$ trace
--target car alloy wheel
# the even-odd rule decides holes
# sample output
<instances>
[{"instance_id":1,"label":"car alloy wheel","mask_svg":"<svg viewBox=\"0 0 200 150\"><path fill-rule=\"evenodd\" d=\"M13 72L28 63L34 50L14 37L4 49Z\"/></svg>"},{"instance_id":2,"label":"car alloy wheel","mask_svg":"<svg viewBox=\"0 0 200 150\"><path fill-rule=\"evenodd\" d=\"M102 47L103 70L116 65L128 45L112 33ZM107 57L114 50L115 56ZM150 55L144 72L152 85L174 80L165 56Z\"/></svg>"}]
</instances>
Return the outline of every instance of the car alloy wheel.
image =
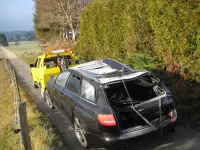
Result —
<instances>
[{"instance_id":1,"label":"car alloy wheel","mask_svg":"<svg viewBox=\"0 0 200 150\"><path fill-rule=\"evenodd\" d=\"M45 94L46 92L45 97L46 101L48 106L49 106L50 109L53 109L54 108L53 105L52 101L49 96L48 92L46 90Z\"/></svg>"},{"instance_id":2,"label":"car alloy wheel","mask_svg":"<svg viewBox=\"0 0 200 150\"><path fill-rule=\"evenodd\" d=\"M76 135L82 147L84 147L84 148L88 147L87 141L85 135L85 131L82 124L81 123L78 119L78 118L75 117L74 120L74 127Z\"/></svg>"}]
</instances>

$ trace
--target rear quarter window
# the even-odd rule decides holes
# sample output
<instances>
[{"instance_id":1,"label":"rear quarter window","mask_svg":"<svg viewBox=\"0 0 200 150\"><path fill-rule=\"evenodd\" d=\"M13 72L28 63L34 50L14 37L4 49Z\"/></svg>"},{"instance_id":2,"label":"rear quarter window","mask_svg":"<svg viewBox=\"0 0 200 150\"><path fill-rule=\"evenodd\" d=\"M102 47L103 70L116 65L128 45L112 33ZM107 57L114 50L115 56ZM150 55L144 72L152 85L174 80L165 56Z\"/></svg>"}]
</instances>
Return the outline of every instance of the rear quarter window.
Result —
<instances>
[{"instance_id":1,"label":"rear quarter window","mask_svg":"<svg viewBox=\"0 0 200 150\"><path fill-rule=\"evenodd\" d=\"M81 85L81 89L80 96L85 99L90 100L88 101L95 102L96 101L95 92L95 87L87 81L83 79Z\"/></svg>"},{"instance_id":2,"label":"rear quarter window","mask_svg":"<svg viewBox=\"0 0 200 150\"><path fill-rule=\"evenodd\" d=\"M70 91L73 92L73 93L78 95L80 90L81 77L75 74L71 74L68 81L66 88Z\"/></svg>"},{"instance_id":3,"label":"rear quarter window","mask_svg":"<svg viewBox=\"0 0 200 150\"><path fill-rule=\"evenodd\" d=\"M58 76L56 80L56 84L64 88L69 77L70 73L71 72L64 72L62 73Z\"/></svg>"}]
</instances>

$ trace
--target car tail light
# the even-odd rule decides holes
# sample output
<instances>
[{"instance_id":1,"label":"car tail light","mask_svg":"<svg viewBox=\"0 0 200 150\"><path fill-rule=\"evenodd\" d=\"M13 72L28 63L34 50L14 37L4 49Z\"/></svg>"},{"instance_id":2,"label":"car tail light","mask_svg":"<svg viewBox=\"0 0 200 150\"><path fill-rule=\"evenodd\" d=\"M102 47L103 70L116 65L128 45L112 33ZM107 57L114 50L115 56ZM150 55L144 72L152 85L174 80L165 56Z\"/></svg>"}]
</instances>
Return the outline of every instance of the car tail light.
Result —
<instances>
[{"instance_id":1,"label":"car tail light","mask_svg":"<svg viewBox=\"0 0 200 150\"><path fill-rule=\"evenodd\" d=\"M173 111L170 111L168 115L171 119L170 122L173 123L177 120L177 114L176 110L171 110Z\"/></svg>"},{"instance_id":2,"label":"car tail light","mask_svg":"<svg viewBox=\"0 0 200 150\"><path fill-rule=\"evenodd\" d=\"M116 122L113 114L98 114L98 120L101 125L108 126L116 126Z\"/></svg>"}]
</instances>

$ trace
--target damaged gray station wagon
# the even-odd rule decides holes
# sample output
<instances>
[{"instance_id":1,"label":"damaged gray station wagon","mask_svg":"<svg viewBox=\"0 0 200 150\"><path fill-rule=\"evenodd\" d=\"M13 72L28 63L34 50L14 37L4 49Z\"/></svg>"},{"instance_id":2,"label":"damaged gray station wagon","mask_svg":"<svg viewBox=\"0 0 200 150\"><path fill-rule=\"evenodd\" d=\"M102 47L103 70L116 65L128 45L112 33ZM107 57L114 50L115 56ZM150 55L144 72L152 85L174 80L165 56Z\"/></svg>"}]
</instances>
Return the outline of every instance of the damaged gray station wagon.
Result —
<instances>
[{"instance_id":1,"label":"damaged gray station wagon","mask_svg":"<svg viewBox=\"0 0 200 150\"><path fill-rule=\"evenodd\" d=\"M177 115L174 105L171 93L162 82L148 71L140 71L136 70L131 67L111 59L105 59L103 60L98 60L82 64L74 67L62 73L47 83L46 96L46 101L50 108L56 107L59 112L66 118L68 122L74 129L77 137L81 145L84 147L92 146L97 147L113 147L113 145L122 145L127 142L132 143L138 138L153 132L163 132L167 133L172 132L175 130Z\"/></svg>"}]
</instances>

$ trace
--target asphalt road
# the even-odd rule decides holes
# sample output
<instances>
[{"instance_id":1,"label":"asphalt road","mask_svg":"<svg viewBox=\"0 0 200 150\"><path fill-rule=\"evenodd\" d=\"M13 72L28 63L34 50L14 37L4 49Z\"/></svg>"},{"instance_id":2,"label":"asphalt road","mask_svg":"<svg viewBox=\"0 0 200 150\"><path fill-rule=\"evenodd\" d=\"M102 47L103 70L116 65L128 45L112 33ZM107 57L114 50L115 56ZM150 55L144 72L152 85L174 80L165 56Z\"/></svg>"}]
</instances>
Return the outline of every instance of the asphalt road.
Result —
<instances>
[{"instance_id":1,"label":"asphalt road","mask_svg":"<svg viewBox=\"0 0 200 150\"><path fill-rule=\"evenodd\" d=\"M35 89L32 84L32 79L30 73L30 69L28 65L22 61L15 55L14 54L3 47L0 47L0 51L6 58L10 60L12 66L16 69L18 78L23 87L25 88L40 111L46 116L47 116L54 129L60 133L62 141L64 141L66 145L66 149L71 150L83 150L83 148L81 148L79 143L76 138L73 130L63 118L56 110L52 110L48 108L47 104L41 98L39 89ZM162 136L156 136L146 137L142 140L138 142L129 143L131 144L129 145L125 145L131 150L185 150L199 150L200 148L200 132L186 128L181 127L177 127L177 129L175 133L166 135L161 137Z\"/></svg>"}]
</instances>

